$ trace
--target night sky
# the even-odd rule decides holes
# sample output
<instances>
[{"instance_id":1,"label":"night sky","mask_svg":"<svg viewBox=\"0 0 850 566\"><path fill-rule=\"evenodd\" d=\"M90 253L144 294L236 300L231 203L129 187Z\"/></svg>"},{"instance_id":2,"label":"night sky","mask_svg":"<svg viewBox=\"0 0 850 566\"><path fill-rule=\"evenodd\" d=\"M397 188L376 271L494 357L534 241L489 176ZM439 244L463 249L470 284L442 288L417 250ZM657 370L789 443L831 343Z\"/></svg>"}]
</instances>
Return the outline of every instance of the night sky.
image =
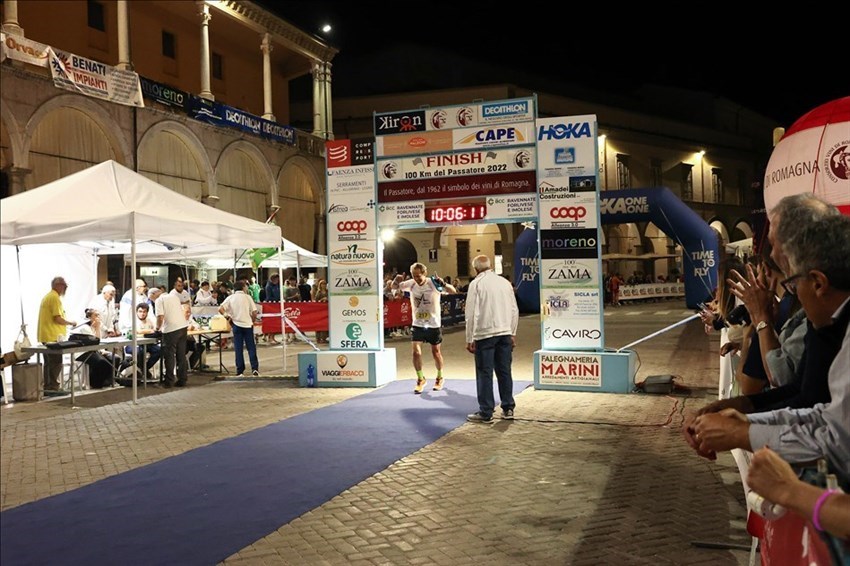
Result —
<instances>
[{"instance_id":1,"label":"night sky","mask_svg":"<svg viewBox=\"0 0 850 566\"><path fill-rule=\"evenodd\" d=\"M281 1L259 0L259 4L305 30L324 38L341 52L334 59L334 94L355 94L361 86L339 69L354 64L363 56L401 40L443 49L474 60L551 75L554 68L572 81L600 90L622 93L646 83L678 87L717 94L760 113L786 127L812 108L850 93L850 48L846 22L823 14L809 20L806 13L787 14L778 28L765 23L747 24L741 14L723 13L714 20L702 13L698 17L675 11L652 15L643 5L638 12L629 15L606 3L605 12L571 14L566 6L553 11L558 4L529 2L501 7L487 3ZM325 37L318 28L328 20L335 28ZM494 75L492 83L507 82Z\"/></svg>"}]
</instances>

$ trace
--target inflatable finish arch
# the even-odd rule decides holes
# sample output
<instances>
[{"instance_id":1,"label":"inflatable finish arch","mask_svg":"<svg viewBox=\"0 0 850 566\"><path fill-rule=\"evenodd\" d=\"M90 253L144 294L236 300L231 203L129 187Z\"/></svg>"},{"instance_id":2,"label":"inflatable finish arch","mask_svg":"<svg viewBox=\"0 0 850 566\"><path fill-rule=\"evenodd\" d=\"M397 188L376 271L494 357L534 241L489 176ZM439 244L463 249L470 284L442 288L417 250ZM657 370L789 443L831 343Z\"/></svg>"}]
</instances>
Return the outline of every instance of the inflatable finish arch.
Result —
<instances>
[{"instance_id":1,"label":"inflatable finish arch","mask_svg":"<svg viewBox=\"0 0 850 566\"><path fill-rule=\"evenodd\" d=\"M684 259L683 263L686 305L694 309L712 293L718 282L717 267L720 259L717 235L709 225L667 188L646 188L600 192L601 223L606 224L651 221L683 248ZM520 235L515 245L514 276L518 301L523 312L539 312L539 289L537 253L537 230L527 230Z\"/></svg>"},{"instance_id":2,"label":"inflatable finish arch","mask_svg":"<svg viewBox=\"0 0 850 566\"><path fill-rule=\"evenodd\" d=\"M699 215L688 207L674 194L668 188L653 188L649 189L629 189L600 192L601 220L603 224L651 221L677 243L682 246L684 258L683 265L686 303L689 308L695 308L712 293L718 282L717 266L720 260L717 234Z\"/></svg>"}]
</instances>

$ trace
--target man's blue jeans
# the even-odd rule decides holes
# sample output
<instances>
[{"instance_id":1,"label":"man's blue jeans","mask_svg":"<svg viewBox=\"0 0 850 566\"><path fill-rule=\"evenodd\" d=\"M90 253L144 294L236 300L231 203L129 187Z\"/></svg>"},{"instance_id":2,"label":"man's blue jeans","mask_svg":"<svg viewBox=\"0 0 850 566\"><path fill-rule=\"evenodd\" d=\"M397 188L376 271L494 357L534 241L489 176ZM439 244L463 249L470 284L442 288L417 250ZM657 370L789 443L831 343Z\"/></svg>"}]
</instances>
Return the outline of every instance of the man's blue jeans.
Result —
<instances>
[{"instance_id":1,"label":"man's blue jeans","mask_svg":"<svg viewBox=\"0 0 850 566\"><path fill-rule=\"evenodd\" d=\"M245 369L245 364L243 348L243 343L247 348L252 371L258 371L259 365L256 350L256 346L253 333L253 327L243 328L233 323L232 329L234 345L236 368L237 375L242 374Z\"/></svg>"},{"instance_id":2,"label":"man's blue jeans","mask_svg":"<svg viewBox=\"0 0 850 566\"><path fill-rule=\"evenodd\" d=\"M502 335L475 341L475 355L477 394L480 414L491 417L495 409L495 405L492 378L495 370L498 386L502 411L515 408L511 368L512 360L512 340L510 335Z\"/></svg>"}]
</instances>

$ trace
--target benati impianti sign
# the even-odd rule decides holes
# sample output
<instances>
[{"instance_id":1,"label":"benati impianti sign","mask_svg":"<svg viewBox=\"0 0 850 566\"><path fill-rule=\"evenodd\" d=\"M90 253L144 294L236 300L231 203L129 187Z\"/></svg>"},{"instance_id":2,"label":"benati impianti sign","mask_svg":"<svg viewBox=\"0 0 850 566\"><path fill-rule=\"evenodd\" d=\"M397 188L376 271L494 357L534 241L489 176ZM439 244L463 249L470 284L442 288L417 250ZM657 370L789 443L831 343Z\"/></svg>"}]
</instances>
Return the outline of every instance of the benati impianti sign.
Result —
<instances>
[{"instance_id":1,"label":"benati impianti sign","mask_svg":"<svg viewBox=\"0 0 850 566\"><path fill-rule=\"evenodd\" d=\"M541 384L600 387L602 383L601 356L590 354L559 354L545 353L540 356L539 376Z\"/></svg>"}]
</instances>

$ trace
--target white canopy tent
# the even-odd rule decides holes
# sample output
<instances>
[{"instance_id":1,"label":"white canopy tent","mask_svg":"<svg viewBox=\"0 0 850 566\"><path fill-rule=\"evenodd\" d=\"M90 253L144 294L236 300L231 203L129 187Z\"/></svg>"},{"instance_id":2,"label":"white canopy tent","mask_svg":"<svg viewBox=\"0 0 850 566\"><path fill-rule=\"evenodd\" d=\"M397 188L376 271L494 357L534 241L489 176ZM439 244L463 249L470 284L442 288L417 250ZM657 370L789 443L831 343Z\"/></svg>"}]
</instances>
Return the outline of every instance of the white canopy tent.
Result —
<instances>
[{"instance_id":1,"label":"white canopy tent","mask_svg":"<svg viewBox=\"0 0 850 566\"><path fill-rule=\"evenodd\" d=\"M158 249L186 253L200 253L214 249L243 249L247 247L280 247L281 232L278 226L257 221L210 207L175 192L115 162L110 160L42 186L0 201L0 244L16 246L65 243L95 250L99 253L123 253L129 249L133 273L136 274L136 252L141 248L151 251Z\"/></svg>"}]
</instances>

